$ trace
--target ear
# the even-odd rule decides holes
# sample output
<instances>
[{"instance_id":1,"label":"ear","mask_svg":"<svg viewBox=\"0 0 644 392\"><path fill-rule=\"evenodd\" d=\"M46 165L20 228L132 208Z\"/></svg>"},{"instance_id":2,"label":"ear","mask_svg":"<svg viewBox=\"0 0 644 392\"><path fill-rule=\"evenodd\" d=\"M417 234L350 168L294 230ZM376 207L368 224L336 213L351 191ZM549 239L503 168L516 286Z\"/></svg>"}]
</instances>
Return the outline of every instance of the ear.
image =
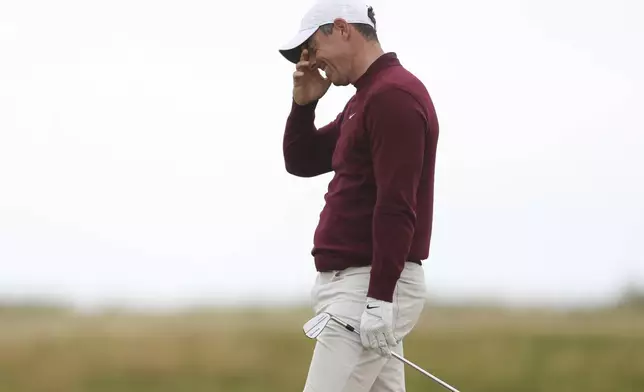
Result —
<instances>
[{"instance_id":1,"label":"ear","mask_svg":"<svg viewBox=\"0 0 644 392\"><path fill-rule=\"evenodd\" d=\"M334 28L337 29L343 39L348 39L350 35L350 26L348 22L344 19L340 18L338 18L334 20L333 25L334 23Z\"/></svg>"}]
</instances>

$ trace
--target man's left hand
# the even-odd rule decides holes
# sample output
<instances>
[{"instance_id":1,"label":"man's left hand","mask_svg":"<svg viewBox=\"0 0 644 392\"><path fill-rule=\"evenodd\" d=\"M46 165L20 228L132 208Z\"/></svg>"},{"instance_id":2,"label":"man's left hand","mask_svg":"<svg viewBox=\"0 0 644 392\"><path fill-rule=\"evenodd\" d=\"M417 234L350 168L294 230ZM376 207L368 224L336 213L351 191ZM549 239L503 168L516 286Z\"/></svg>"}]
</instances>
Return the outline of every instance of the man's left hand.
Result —
<instances>
[{"instance_id":1,"label":"man's left hand","mask_svg":"<svg viewBox=\"0 0 644 392\"><path fill-rule=\"evenodd\" d=\"M371 298L368 298L361 318L360 329L360 335L363 346L368 349L373 349L378 351L380 355L387 357L391 357L391 348L397 345L393 330L393 304L388 302Z\"/></svg>"}]
</instances>

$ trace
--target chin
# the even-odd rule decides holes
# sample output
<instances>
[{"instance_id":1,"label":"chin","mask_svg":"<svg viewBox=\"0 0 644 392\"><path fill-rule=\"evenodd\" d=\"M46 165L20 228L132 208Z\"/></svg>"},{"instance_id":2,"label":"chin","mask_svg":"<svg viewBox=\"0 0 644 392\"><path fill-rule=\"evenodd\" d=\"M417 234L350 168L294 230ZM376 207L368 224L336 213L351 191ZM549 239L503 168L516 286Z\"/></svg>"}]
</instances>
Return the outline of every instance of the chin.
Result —
<instances>
[{"instance_id":1,"label":"chin","mask_svg":"<svg viewBox=\"0 0 644 392\"><path fill-rule=\"evenodd\" d=\"M348 86L350 83L344 80L338 80L332 79L332 84L337 87L341 87Z\"/></svg>"},{"instance_id":2,"label":"chin","mask_svg":"<svg viewBox=\"0 0 644 392\"><path fill-rule=\"evenodd\" d=\"M334 72L331 72L325 71L327 76L331 82L334 86L339 87L346 86L350 84L346 79L340 76Z\"/></svg>"}]
</instances>

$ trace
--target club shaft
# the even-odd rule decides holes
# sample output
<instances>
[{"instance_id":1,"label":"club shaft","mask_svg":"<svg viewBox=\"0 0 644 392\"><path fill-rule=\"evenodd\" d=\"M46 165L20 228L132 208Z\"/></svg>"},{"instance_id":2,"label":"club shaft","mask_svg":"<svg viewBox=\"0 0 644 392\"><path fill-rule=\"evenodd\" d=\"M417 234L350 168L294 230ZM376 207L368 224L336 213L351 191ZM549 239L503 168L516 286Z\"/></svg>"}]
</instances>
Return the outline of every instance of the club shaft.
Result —
<instances>
[{"instance_id":1,"label":"club shaft","mask_svg":"<svg viewBox=\"0 0 644 392\"><path fill-rule=\"evenodd\" d=\"M392 356L400 360L418 371L424 375L431 378L435 381L453 392L459 392L459 391L442 380L423 369L417 365L396 353L392 352Z\"/></svg>"},{"instance_id":2,"label":"club shaft","mask_svg":"<svg viewBox=\"0 0 644 392\"><path fill-rule=\"evenodd\" d=\"M458 390L437 377L428 372L412 362L400 355L392 351L392 356L415 369L424 375L432 379L446 388L453 392L459 392ZM341 320L334 316L330 316L333 320L341 325L346 329L359 335L359 331L349 324Z\"/></svg>"}]
</instances>

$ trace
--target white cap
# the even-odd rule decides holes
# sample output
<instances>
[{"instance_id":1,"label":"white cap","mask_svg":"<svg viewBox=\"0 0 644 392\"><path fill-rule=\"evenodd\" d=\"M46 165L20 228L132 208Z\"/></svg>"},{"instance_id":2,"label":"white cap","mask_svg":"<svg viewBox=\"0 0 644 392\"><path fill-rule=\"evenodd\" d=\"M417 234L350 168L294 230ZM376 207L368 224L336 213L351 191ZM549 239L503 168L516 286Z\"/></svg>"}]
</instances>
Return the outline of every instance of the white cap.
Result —
<instances>
[{"instance_id":1,"label":"white cap","mask_svg":"<svg viewBox=\"0 0 644 392\"><path fill-rule=\"evenodd\" d=\"M357 23L370 25L375 28L373 21L369 18L369 5L361 0L317 0L302 18L299 30L294 37L282 46L279 51L285 58L293 63L298 63L301 51L301 45L307 41L317 30L322 25L333 23L335 19L340 18L344 19L347 23Z\"/></svg>"}]
</instances>

